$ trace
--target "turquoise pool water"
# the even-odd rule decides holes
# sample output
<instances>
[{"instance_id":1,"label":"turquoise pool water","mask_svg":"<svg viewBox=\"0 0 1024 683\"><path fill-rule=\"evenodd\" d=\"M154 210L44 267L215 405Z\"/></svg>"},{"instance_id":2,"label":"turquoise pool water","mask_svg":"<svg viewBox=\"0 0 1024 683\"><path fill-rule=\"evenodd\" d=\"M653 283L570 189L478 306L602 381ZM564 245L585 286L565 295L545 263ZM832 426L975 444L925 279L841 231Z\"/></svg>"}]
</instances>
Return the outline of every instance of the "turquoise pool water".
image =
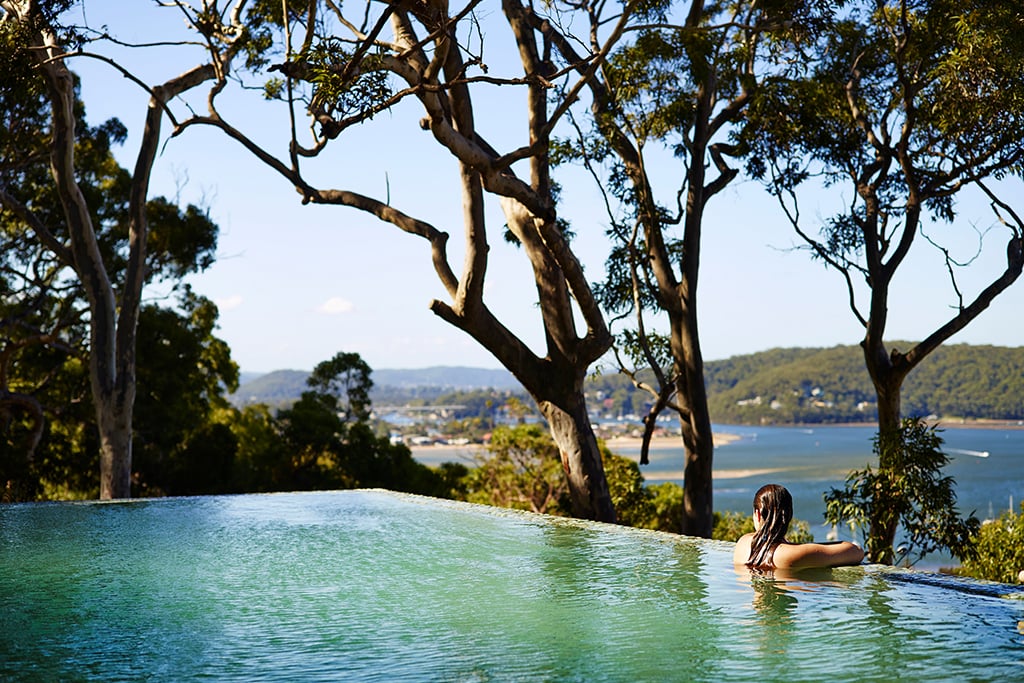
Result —
<instances>
[{"instance_id":1,"label":"turquoise pool water","mask_svg":"<svg viewBox=\"0 0 1024 683\"><path fill-rule=\"evenodd\" d=\"M952 580L936 575L867 567L843 568L793 579L749 577L731 567L731 545L376 491L187 498L102 504L37 504L0 506L0 680L451 681L758 681L1024 680L1024 601L1005 597L1014 587Z\"/></svg>"}]
</instances>

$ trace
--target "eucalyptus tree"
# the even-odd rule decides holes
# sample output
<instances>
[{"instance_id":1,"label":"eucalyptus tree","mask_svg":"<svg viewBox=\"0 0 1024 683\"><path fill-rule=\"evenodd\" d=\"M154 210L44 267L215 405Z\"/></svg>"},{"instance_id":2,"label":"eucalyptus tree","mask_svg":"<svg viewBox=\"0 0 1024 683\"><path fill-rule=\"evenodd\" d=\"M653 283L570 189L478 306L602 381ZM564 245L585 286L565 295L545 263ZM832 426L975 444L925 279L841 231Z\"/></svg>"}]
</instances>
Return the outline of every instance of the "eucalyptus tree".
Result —
<instances>
[{"instance_id":1,"label":"eucalyptus tree","mask_svg":"<svg viewBox=\"0 0 1024 683\"><path fill-rule=\"evenodd\" d=\"M218 108L220 89L209 99L209 111L182 124L208 124L220 128L295 187L304 203L339 205L365 212L405 232L427 240L433 268L450 299L431 301L431 311L478 342L518 379L537 403L557 444L576 516L611 521L615 519L599 450L586 409L582 385L590 365L608 350L612 337L571 244L566 222L558 214L558 189L551 176L551 134L577 100L585 76L577 76L560 91L552 83L572 76L574 67L554 66L552 33L559 33L561 45L576 39L561 31L572 24L561 13L577 14L576 3L549 3L542 12L529 3L506 0L500 5L504 17L477 15L484 5L476 0L455 7L443 2L392 2L338 3L319 0L259 0L248 11L249 65L265 82L267 95L286 104L291 126L281 131L289 153L277 157L243 130L247 122L230 122ZM451 262L448 251L449 232L426 219L427 210L400 197L373 197L347 189L334 189L318 184L317 160L350 184L359 175L358 160L343 157L343 141L380 124L383 113L414 111L416 124L431 135L443 162L456 161L457 185L452 198L461 203L464 256L460 272ZM505 238L519 246L529 262L545 344L543 352L534 351L491 310L485 297L489 250ZM600 33L580 60L586 73L594 70L615 43L631 16L630 7L609 4ZM520 88L517 109L505 108L500 125L478 120L477 110L500 88ZM194 13L181 2L214 55L221 47L212 30L222 12L217 2L206 2ZM433 168L432 160L404 158L399 150L394 163ZM487 207L499 203L503 222L487 224ZM299 140L299 120L309 121L310 137ZM484 59L485 40L488 54L500 55L494 63ZM219 84L227 85L232 74L225 72ZM508 122L519 114L518 129Z\"/></svg>"},{"instance_id":2,"label":"eucalyptus tree","mask_svg":"<svg viewBox=\"0 0 1024 683\"><path fill-rule=\"evenodd\" d=\"M905 377L938 347L978 317L997 296L1018 280L1024 265L1024 223L1009 201L1019 191L1024 148L1024 17L1016 0L979 3L958 1L875 0L853 3L819 44L801 77L773 82L755 108L759 122L750 169L767 180L796 231L815 256L845 279L850 309L863 328L862 352L877 395L880 443L879 470L884 475L902 459L898 451L907 427L901 423L901 390ZM897 276L913 254L933 249L948 276L944 295L938 280L928 296L946 296L951 310L908 349L889 348L885 340ZM975 259L958 259L953 239L974 229L958 204L970 193L986 199L994 213L993 228L1005 230L1005 255L975 291L967 291L962 269ZM899 492L881 486L874 491L867 552L874 561L891 561L898 516L889 513ZM841 207L825 219L809 218L834 209L818 205L813 212L801 212L809 196L831 198ZM943 240L942 224L953 226ZM978 254L986 246L979 237Z\"/></svg>"},{"instance_id":3,"label":"eucalyptus tree","mask_svg":"<svg viewBox=\"0 0 1024 683\"><path fill-rule=\"evenodd\" d=\"M7 171L0 181L0 204L8 213L5 222L18 221L46 252L47 286L73 278L83 293L84 307L69 316L88 323L88 366L100 446L100 498L128 498L131 490L132 417L136 389L136 333L143 288L162 256L156 251L149 255L150 229L148 190L168 101L228 68L224 61L202 63L153 87L138 83L149 91L150 99L134 169L117 183L91 189L86 186L82 138L89 133L77 95L77 81L67 62L72 58L98 57L85 48L90 34L62 24L62 14L74 3L70 0L42 3L31 0L1 0L0 5L5 63L20 70L6 80L17 88L4 97L19 97L35 118L29 128L20 124L14 136L4 137ZM49 202L32 195L39 185L23 182L41 163L49 164ZM124 222L115 226L116 218L101 211L99 204L118 191L124 193L114 198ZM111 250L103 231L123 230L120 248ZM123 137L123 125L108 123L107 137ZM217 56L228 61L235 53L229 48ZM101 56L128 78L131 72Z\"/></svg>"},{"instance_id":4,"label":"eucalyptus tree","mask_svg":"<svg viewBox=\"0 0 1024 683\"><path fill-rule=\"evenodd\" d=\"M817 26L824 1L788 0L766 3L746 0L714 3L695 0L685 3L664 2L645 3L644 21L632 25L628 43L611 54L598 71L581 69L592 95L591 128L580 122L579 139L564 146L565 158L583 162L605 190L613 249L607 262L608 280L599 288L602 303L627 323L619 336L619 363L639 387L650 392L652 406L646 417L641 463L646 463L650 437L660 414L669 409L679 415L685 455L682 530L687 534L710 537L713 525L713 437L706 391L698 319L698 290L701 243L708 203L734 180L745 148L731 139L745 124L744 113L763 78L788 68L785 59L798 53L799 41ZM649 319L651 310L667 323L667 336ZM571 55L572 44L557 42L563 54ZM579 57L570 57L569 65L583 63ZM591 15L592 27L599 25L600 17ZM679 161L663 161L668 151ZM550 33L551 41L561 41L558 33Z\"/></svg>"}]
</instances>

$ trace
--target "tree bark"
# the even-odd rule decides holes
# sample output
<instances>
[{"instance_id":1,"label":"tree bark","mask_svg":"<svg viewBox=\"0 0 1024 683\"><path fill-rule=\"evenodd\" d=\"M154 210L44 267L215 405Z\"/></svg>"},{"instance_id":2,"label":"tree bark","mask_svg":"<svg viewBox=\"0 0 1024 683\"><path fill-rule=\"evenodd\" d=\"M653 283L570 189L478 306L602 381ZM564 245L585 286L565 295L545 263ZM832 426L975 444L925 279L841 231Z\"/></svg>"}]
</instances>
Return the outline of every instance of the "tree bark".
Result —
<instances>
[{"instance_id":1,"label":"tree bark","mask_svg":"<svg viewBox=\"0 0 1024 683\"><path fill-rule=\"evenodd\" d=\"M600 78L600 73L577 68L593 95L592 111L598 129L623 165L632 187L637 218L641 226L646 252L637 261L644 260L654 282L652 293L669 320L673 376L667 378L653 357L648 357L659 384L656 409L647 417L642 462L657 413L669 406L679 414L684 452L684 499L682 529L688 535L711 537L713 525L713 463L714 443L703 373L703 361L697 317L697 297L704 209L708 200L729 184L738 172L728 167L713 141L722 129L739 117L750 96L744 87L729 99L722 99L716 64L698 41L684 43L694 89L692 93L693 119L680 123L687 159L682 187L686 194L681 251L666 243L665 232L669 225L656 201L643 157L642 143L631 138L628 125L619 124L621 113L612 88ZM705 3L697 0L690 2L685 21L685 30L697 30L705 19ZM569 61L579 63L573 44L548 28L547 35ZM709 180L707 171L709 155L719 173ZM637 235L633 235L629 247L635 250ZM644 279L634 276L634 289Z\"/></svg>"},{"instance_id":2,"label":"tree bark","mask_svg":"<svg viewBox=\"0 0 1024 683\"><path fill-rule=\"evenodd\" d=\"M713 467L714 441L703 373L703 365L695 318L682 321L673 321L672 345L676 369L677 401L682 408L679 412L684 453L684 487L682 532L687 535L710 538L713 530Z\"/></svg>"},{"instance_id":3,"label":"tree bark","mask_svg":"<svg viewBox=\"0 0 1024 683\"><path fill-rule=\"evenodd\" d=\"M539 401L538 405L548 424L559 451L564 471L568 481L574 516L582 518L608 522L616 522L616 514L611 500L600 453L586 409L582 392L565 391L561 397L561 405L551 401Z\"/></svg>"},{"instance_id":4,"label":"tree bark","mask_svg":"<svg viewBox=\"0 0 1024 683\"><path fill-rule=\"evenodd\" d=\"M52 117L51 170L61 203L70 238L73 268L87 295L90 311L90 342L89 363L93 398L100 438L100 499L130 498L131 446L131 407L134 397L134 384L127 388L118 374L117 323L117 301L99 247L89 208L76 180L75 152L77 119L74 114L75 97L74 80L63 59L63 50L45 27L38 34L37 47L44 49L39 62L48 85Z\"/></svg>"}]
</instances>

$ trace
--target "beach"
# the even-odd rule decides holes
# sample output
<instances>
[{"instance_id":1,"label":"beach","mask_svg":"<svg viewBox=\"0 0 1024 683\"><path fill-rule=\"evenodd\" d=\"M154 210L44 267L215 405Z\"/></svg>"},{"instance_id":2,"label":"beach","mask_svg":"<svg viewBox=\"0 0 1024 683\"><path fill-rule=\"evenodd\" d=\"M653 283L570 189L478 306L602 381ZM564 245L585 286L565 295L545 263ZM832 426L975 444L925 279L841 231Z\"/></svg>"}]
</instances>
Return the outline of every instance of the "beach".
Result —
<instances>
[{"instance_id":1,"label":"beach","mask_svg":"<svg viewBox=\"0 0 1024 683\"><path fill-rule=\"evenodd\" d=\"M432 444L434 445L409 446L413 456L417 461L430 466L436 466L446 462L460 462L468 464L475 464L478 458L486 455L486 447L481 444ZM604 441L609 449L614 453L638 460L643 438L628 436L617 436ZM681 438L677 435L659 435L652 437L650 446L651 452L682 448ZM724 446L740 440L741 436L729 433L716 433L712 436L716 447ZM740 473L723 470L715 470L715 476L719 478L732 478L755 475L762 471L766 473L774 470L744 471Z\"/></svg>"}]
</instances>

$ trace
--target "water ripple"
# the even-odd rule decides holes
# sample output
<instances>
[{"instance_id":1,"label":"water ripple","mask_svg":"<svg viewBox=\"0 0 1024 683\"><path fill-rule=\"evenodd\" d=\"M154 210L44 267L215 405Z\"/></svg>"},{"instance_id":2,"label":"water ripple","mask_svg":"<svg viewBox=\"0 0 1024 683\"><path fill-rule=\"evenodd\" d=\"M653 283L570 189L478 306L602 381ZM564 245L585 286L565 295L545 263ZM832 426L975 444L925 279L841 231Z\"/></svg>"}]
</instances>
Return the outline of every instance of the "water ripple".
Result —
<instances>
[{"instance_id":1,"label":"water ripple","mask_svg":"<svg viewBox=\"0 0 1024 683\"><path fill-rule=\"evenodd\" d=\"M1021 677L1023 602L911 580L870 568L848 568L787 579L752 577L731 567L731 545L593 523L551 518L374 491L176 499L116 505L0 506L0 678L7 680L195 680L259 681L316 680L565 681L717 680L757 678L764 681L934 679L1011 680Z\"/></svg>"}]
</instances>

